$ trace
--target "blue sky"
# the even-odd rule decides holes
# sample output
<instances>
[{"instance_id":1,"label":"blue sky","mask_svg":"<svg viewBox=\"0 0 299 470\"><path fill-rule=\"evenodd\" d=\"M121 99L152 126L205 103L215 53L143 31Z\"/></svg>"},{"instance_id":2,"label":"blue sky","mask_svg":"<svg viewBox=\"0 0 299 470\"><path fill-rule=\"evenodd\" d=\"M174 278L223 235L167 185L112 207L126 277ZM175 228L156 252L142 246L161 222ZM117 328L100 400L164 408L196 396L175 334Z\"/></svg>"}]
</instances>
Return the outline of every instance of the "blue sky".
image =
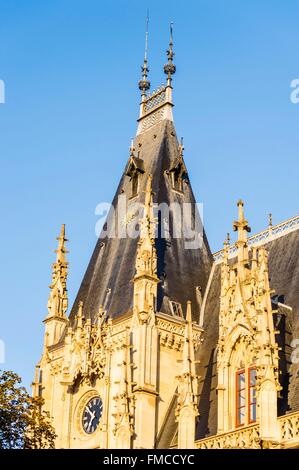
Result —
<instances>
[{"instance_id":1,"label":"blue sky","mask_svg":"<svg viewBox=\"0 0 299 470\"><path fill-rule=\"evenodd\" d=\"M128 156L129 141L135 134L139 99L138 82L143 55L146 8L150 9L149 62L152 87L159 86L164 79L162 70L168 43L169 22L174 20L175 62L178 70L174 78L175 123L178 135L184 136L185 158L197 200L204 203L204 222L212 249L218 250L236 214L236 200L243 197L247 216L254 233L266 228L268 212L273 212L273 222L277 223L298 214L298 190L299 106L290 102L290 82L299 76L298 48L299 40L299 0L246 0L207 0L162 2L73 0L32 1L0 0L0 77L6 85L6 104L0 104L1 229L0 234L1 258L0 282L1 290L1 313L0 336L6 343L6 362L2 367L15 370L29 386L42 349L43 327L56 240L62 222L66 224L70 253L69 296L72 303L96 241L94 228L97 220L94 211L98 202L111 201Z\"/></svg>"}]
</instances>

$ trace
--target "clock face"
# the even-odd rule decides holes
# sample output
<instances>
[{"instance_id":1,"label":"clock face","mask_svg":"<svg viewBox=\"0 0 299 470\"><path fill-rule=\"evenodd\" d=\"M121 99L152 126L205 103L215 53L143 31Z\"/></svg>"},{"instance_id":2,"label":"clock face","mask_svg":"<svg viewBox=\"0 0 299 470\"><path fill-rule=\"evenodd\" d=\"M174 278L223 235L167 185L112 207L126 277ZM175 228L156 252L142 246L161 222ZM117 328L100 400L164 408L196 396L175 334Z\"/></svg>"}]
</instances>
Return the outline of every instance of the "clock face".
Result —
<instances>
[{"instance_id":1,"label":"clock face","mask_svg":"<svg viewBox=\"0 0 299 470\"><path fill-rule=\"evenodd\" d=\"M101 397L94 397L87 403L84 409L82 419L82 423L84 431L88 434L92 434L97 428L99 424L102 415L103 409L103 403Z\"/></svg>"}]
</instances>

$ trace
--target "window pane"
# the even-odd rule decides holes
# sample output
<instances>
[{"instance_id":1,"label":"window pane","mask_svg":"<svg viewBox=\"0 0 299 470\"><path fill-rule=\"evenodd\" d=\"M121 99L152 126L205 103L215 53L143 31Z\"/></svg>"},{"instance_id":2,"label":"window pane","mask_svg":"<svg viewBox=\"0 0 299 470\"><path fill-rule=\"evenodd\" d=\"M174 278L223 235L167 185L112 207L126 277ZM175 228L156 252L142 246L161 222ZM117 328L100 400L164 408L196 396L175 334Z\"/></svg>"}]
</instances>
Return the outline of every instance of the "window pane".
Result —
<instances>
[{"instance_id":1,"label":"window pane","mask_svg":"<svg viewBox=\"0 0 299 470\"><path fill-rule=\"evenodd\" d=\"M238 424L240 425L245 423L245 406L244 408L240 408L239 410L238 417Z\"/></svg>"},{"instance_id":2,"label":"window pane","mask_svg":"<svg viewBox=\"0 0 299 470\"><path fill-rule=\"evenodd\" d=\"M256 404L254 403L255 404L251 404L250 407L250 421L256 421Z\"/></svg>"},{"instance_id":3,"label":"window pane","mask_svg":"<svg viewBox=\"0 0 299 470\"><path fill-rule=\"evenodd\" d=\"M255 422L256 420L256 369L254 368L249 370L249 418L250 422Z\"/></svg>"},{"instance_id":4,"label":"window pane","mask_svg":"<svg viewBox=\"0 0 299 470\"><path fill-rule=\"evenodd\" d=\"M245 389L239 393L238 396L238 407L246 406L245 405L245 399L246 401L245 394Z\"/></svg>"},{"instance_id":5,"label":"window pane","mask_svg":"<svg viewBox=\"0 0 299 470\"><path fill-rule=\"evenodd\" d=\"M256 391L255 387L251 387L250 390L250 403L252 403L256 401Z\"/></svg>"},{"instance_id":6,"label":"window pane","mask_svg":"<svg viewBox=\"0 0 299 470\"><path fill-rule=\"evenodd\" d=\"M241 425L245 424L246 406L246 398L245 377L245 371L239 371L238 373L237 371L236 396L236 409L237 421L237 425Z\"/></svg>"},{"instance_id":7,"label":"window pane","mask_svg":"<svg viewBox=\"0 0 299 470\"><path fill-rule=\"evenodd\" d=\"M238 374L238 390L244 389L245 387L245 373L243 372Z\"/></svg>"},{"instance_id":8,"label":"window pane","mask_svg":"<svg viewBox=\"0 0 299 470\"><path fill-rule=\"evenodd\" d=\"M250 386L255 386L256 384L256 369L250 369Z\"/></svg>"}]
</instances>

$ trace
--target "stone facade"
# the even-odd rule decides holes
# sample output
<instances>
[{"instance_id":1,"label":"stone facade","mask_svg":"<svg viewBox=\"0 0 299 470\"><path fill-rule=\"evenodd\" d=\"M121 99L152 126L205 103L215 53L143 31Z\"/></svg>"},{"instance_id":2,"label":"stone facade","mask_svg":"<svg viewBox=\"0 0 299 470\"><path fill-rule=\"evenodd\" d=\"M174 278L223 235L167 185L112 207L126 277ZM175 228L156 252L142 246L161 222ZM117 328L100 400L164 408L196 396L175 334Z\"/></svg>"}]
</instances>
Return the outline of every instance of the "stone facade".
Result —
<instances>
[{"instance_id":1,"label":"stone facade","mask_svg":"<svg viewBox=\"0 0 299 470\"><path fill-rule=\"evenodd\" d=\"M180 209L185 202L193 207L193 223L196 219L196 206L183 156L183 144L177 142L172 115L172 75L175 71L171 39L166 67L167 84L148 96L147 58L143 67L143 78L139 84L142 94L137 135L130 148L130 156L114 201L122 194L129 203L125 225L135 218L131 200L142 202L143 211L139 219L140 233L138 240L108 238L99 240L71 311L68 316L67 276L68 270L65 229L62 225L53 266L42 356L37 366L32 394L42 396L58 436L56 442L57 448L188 448L270 448L299 446L298 366L290 360L290 340L299 334L298 284L297 252L299 225L294 217L287 225L279 225L248 239L249 226L245 218L242 200L238 204L238 219L233 223L239 239L232 245L226 240L222 251L212 256L205 233L201 233L202 243L192 250L186 249L182 240L170 234L159 238L156 230L161 224L154 212L155 203L176 204ZM284 260L286 268L280 273L278 258ZM178 219L171 217L170 226L174 227ZM279 331L275 328L278 323L287 326Z\"/></svg>"}]
</instances>

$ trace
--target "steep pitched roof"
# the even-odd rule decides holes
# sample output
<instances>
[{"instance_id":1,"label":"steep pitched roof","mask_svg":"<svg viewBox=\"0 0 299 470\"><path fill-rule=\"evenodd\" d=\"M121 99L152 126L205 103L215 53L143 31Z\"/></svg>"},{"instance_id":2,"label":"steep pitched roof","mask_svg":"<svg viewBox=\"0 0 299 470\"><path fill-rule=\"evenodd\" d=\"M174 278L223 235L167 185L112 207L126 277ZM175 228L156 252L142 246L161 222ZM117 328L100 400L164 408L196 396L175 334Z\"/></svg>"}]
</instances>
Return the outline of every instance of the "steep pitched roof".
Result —
<instances>
[{"instance_id":1,"label":"steep pitched roof","mask_svg":"<svg viewBox=\"0 0 299 470\"><path fill-rule=\"evenodd\" d=\"M131 281L134 275L137 244L137 238L110 238L102 234L97 243L70 314L70 319L73 320L76 314L79 301L83 301L85 317L94 319L102 304L109 317L113 318L121 316L132 309L133 303L133 285ZM143 172L140 172L138 197L131 199L131 181L125 169L112 204L116 211L119 205L119 196L125 197L128 207L126 220L138 221L133 209L133 203L143 203L145 186L148 175L152 174L153 179L154 203L179 204L181 208L183 203L190 203L194 211L198 211L189 180L185 179L183 185L183 193L173 190L170 176L168 171L178 159L179 145L172 120L164 119L147 130L138 134L134 140L135 156ZM181 238L174 238L171 233L169 238L156 237L156 246L158 258L158 276L161 280L158 289L157 309L167 314L172 314L171 306L169 300L181 303L184 311L187 300L192 300L194 319L198 320L199 312L199 305L195 287L200 286L204 293L212 262L212 257L207 240L204 234L202 247L190 249L185 246L185 240ZM170 225L178 223L170 214Z\"/></svg>"},{"instance_id":2,"label":"steep pitched roof","mask_svg":"<svg viewBox=\"0 0 299 470\"><path fill-rule=\"evenodd\" d=\"M279 311L274 316L275 328L281 332L276 339L281 348L279 368L282 373L280 377L282 388L278 404L278 411L280 415L299 410L299 364L290 360L291 353L295 350L291 347L291 340L299 337L299 226L298 229L290 232L286 232L280 236L263 244L269 253L269 269L270 287L276 291L273 297L273 307ZM209 283L207 288L203 316L204 341L198 353L198 358L200 362L200 373L201 379L199 405L200 418L197 427L196 439L200 439L217 433L217 398L216 394L217 380L216 362L217 358L216 350L218 341L219 329L220 291L221 280L220 275L221 263L215 263L211 271Z\"/></svg>"}]
</instances>

